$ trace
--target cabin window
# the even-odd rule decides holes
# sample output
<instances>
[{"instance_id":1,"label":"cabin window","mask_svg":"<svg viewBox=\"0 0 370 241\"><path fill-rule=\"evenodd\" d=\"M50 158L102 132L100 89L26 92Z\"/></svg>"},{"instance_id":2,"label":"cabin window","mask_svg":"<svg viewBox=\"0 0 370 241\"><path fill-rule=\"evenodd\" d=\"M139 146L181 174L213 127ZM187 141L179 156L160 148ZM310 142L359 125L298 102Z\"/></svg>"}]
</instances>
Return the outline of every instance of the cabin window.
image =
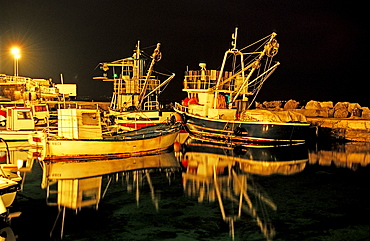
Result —
<instances>
[{"instance_id":1,"label":"cabin window","mask_svg":"<svg viewBox=\"0 0 370 241\"><path fill-rule=\"evenodd\" d=\"M99 118L96 113L82 113L82 124L85 125L92 125L96 126L99 125Z\"/></svg>"},{"instance_id":2,"label":"cabin window","mask_svg":"<svg viewBox=\"0 0 370 241\"><path fill-rule=\"evenodd\" d=\"M26 111L18 111L17 114L17 119L20 120L24 120L31 119L31 115L30 112Z\"/></svg>"}]
</instances>

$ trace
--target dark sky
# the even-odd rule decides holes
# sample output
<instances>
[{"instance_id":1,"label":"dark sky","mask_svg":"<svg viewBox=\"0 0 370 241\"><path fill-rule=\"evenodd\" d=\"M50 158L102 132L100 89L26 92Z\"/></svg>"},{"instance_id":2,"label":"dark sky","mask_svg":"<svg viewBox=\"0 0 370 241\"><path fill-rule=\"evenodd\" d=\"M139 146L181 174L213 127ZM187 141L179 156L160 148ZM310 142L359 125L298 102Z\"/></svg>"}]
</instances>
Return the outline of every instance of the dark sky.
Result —
<instances>
[{"instance_id":1,"label":"dark sky","mask_svg":"<svg viewBox=\"0 0 370 241\"><path fill-rule=\"evenodd\" d=\"M275 31L280 45L279 54L274 58L282 63L266 82L257 100L325 100L359 102L363 106L370 106L366 71L367 53L364 18L366 7L346 1L302 0L238 0L222 1L218 0L146 1L104 0L100 1L62 0L0 0L0 73L13 75L13 59L8 50L15 44L21 48L21 58L19 62L19 75L35 78L52 78L55 83L60 81L59 75L63 73L65 83L78 83L78 95L111 95L112 83L91 79L101 74L100 70L93 70L99 62L109 61L131 56L138 39L142 47L154 45L160 41L163 56L158 65L177 74L165 94L165 99L178 101L182 96L181 91L183 75L187 65L191 69L198 69L198 62L206 62L208 69L220 67L225 49L230 48L231 35L237 25L238 29L238 47L242 47Z\"/></svg>"}]
</instances>

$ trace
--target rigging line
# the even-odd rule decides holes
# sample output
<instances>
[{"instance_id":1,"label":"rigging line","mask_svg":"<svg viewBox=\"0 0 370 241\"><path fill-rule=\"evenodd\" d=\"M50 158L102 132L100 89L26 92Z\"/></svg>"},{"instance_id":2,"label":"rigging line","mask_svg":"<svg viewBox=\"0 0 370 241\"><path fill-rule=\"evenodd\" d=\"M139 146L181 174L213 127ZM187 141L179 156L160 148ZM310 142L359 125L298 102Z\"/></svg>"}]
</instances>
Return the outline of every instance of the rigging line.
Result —
<instances>
[{"instance_id":1,"label":"rigging line","mask_svg":"<svg viewBox=\"0 0 370 241\"><path fill-rule=\"evenodd\" d=\"M261 45L254 49L253 53L255 53L255 57L252 59L250 61L250 58L252 58L253 54L249 54L246 56L248 57L243 60L244 64L244 65L248 65L255 61L258 57L259 55L257 54L259 51L261 49L267 44L268 40L267 40L261 44ZM235 68L240 68L241 66L241 64L240 64ZM246 48L248 47L246 47L240 50L238 51L240 52ZM250 44L249 46L251 46ZM250 62L247 62L248 61Z\"/></svg>"},{"instance_id":2,"label":"rigging line","mask_svg":"<svg viewBox=\"0 0 370 241\"><path fill-rule=\"evenodd\" d=\"M160 74L166 76L172 76L172 74L167 74L157 71L153 70L154 73Z\"/></svg>"},{"instance_id":3,"label":"rigging line","mask_svg":"<svg viewBox=\"0 0 370 241\"><path fill-rule=\"evenodd\" d=\"M259 92L261 89L263 84L272 73L276 70L277 66L271 70L263 80L257 88L257 92L254 95L253 99L250 103L248 107L248 109L251 107L256 98L259 93Z\"/></svg>"},{"instance_id":4,"label":"rigging line","mask_svg":"<svg viewBox=\"0 0 370 241\"><path fill-rule=\"evenodd\" d=\"M174 73L168 69L164 67L158 62L156 64L157 68L160 68L166 71L171 75Z\"/></svg>"},{"instance_id":5,"label":"rigging line","mask_svg":"<svg viewBox=\"0 0 370 241\"><path fill-rule=\"evenodd\" d=\"M271 37L272 34L271 34L267 36L259 40L258 40L255 42L239 50L240 51L244 50L258 43L259 42L260 42L270 37Z\"/></svg>"},{"instance_id":6,"label":"rigging line","mask_svg":"<svg viewBox=\"0 0 370 241\"><path fill-rule=\"evenodd\" d=\"M157 46L157 44L153 44L155 45L148 46L140 49L143 49L141 50L152 48Z\"/></svg>"}]
</instances>

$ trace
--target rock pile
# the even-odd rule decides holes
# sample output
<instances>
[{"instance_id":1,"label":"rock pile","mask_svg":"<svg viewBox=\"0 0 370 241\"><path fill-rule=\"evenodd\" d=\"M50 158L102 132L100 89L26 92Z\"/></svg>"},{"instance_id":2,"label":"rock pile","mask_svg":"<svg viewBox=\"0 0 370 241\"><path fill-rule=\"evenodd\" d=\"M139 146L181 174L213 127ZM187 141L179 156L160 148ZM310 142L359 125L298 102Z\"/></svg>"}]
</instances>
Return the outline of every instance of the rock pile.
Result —
<instances>
[{"instance_id":1,"label":"rock pile","mask_svg":"<svg viewBox=\"0 0 370 241\"><path fill-rule=\"evenodd\" d=\"M292 110L300 113L308 117L315 117L338 118L353 118L370 119L370 111L368 107L361 107L358 103L342 102L338 102L334 105L333 101L323 101L323 102L311 100L302 106L298 101L294 100L290 100L286 101L266 101L261 104L257 104L257 108L268 109L281 109Z\"/></svg>"}]
</instances>

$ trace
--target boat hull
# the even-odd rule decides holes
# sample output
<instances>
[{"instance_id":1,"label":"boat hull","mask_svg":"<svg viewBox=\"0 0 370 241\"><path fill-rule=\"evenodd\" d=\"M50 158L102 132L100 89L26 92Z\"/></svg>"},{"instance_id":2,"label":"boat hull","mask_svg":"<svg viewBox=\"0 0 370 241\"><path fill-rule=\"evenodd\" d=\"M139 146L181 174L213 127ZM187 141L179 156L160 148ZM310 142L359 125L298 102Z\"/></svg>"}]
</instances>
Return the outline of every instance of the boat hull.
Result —
<instances>
[{"instance_id":1,"label":"boat hull","mask_svg":"<svg viewBox=\"0 0 370 241\"><path fill-rule=\"evenodd\" d=\"M172 147L179 131L178 127L165 130L158 129L145 132L144 128L139 131L134 133L135 135L129 135L122 137L115 137L103 139L74 139L52 138L46 138L44 145L44 161L65 161L79 159L88 160L95 159L118 158L144 155L157 153Z\"/></svg>"},{"instance_id":2,"label":"boat hull","mask_svg":"<svg viewBox=\"0 0 370 241\"><path fill-rule=\"evenodd\" d=\"M188 113L182 112L185 119L187 129L190 135L196 136L196 137L222 143L227 142L237 144L241 144L251 142L305 142L307 137L309 124L303 123L257 122L248 122L235 120L231 121L232 120L213 119L204 117L196 116Z\"/></svg>"},{"instance_id":3,"label":"boat hull","mask_svg":"<svg viewBox=\"0 0 370 241\"><path fill-rule=\"evenodd\" d=\"M173 113L172 111L136 111L126 111L120 112L111 110L109 115L113 118L114 122L125 129L130 130L135 130L140 129L144 127L161 124L162 123L168 122L168 121Z\"/></svg>"},{"instance_id":4,"label":"boat hull","mask_svg":"<svg viewBox=\"0 0 370 241\"><path fill-rule=\"evenodd\" d=\"M30 135L37 133L37 131L29 130L0 130L0 138L1 138L7 141L26 141L28 140Z\"/></svg>"}]
</instances>

